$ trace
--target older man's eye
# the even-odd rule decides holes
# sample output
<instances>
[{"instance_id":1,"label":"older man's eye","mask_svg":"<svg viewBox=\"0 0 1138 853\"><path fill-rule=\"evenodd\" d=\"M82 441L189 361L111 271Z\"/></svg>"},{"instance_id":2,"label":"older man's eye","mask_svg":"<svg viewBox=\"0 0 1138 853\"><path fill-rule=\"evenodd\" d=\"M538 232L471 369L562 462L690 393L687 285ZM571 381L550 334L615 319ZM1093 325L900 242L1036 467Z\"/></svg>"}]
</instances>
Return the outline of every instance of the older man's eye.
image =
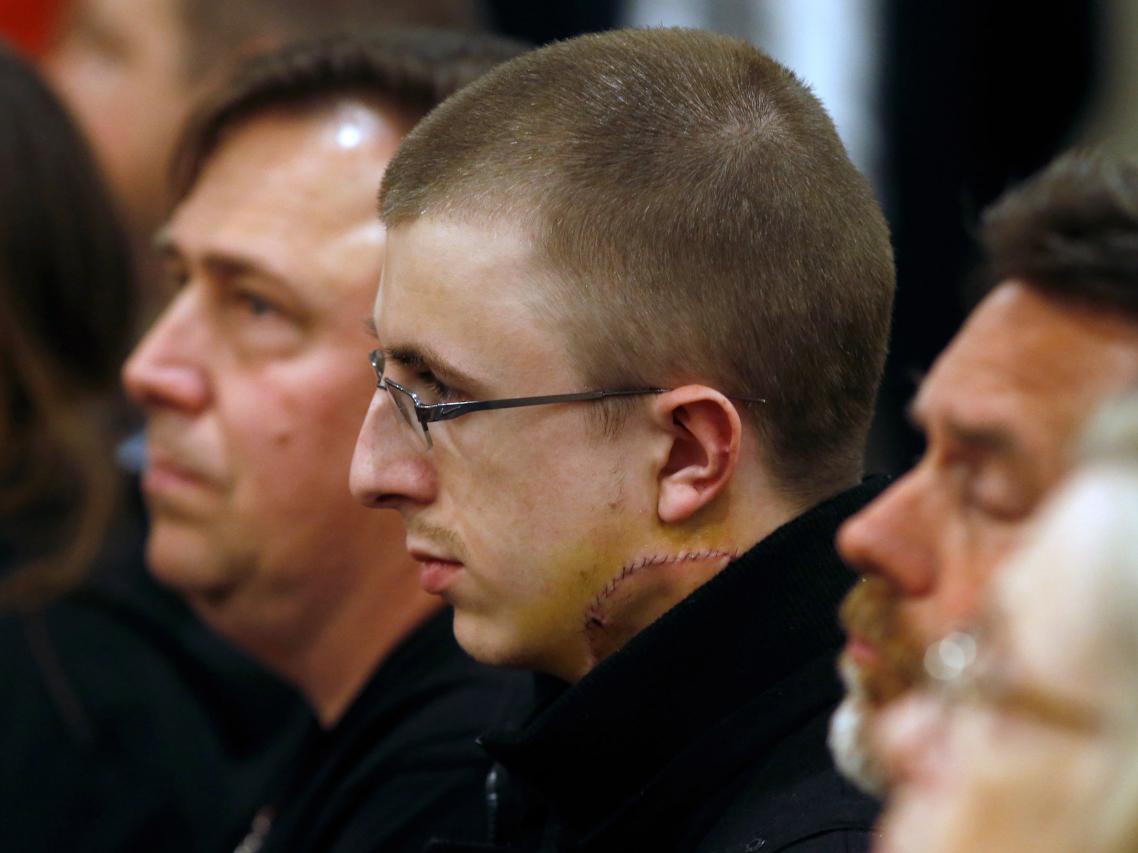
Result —
<instances>
[{"instance_id":1,"label":"older man's eye","mask_svg":"<svg viewBox=\"0 0 1138 853\"><path fill-rule=\"evenodd\" d=\"M1034 509L1032 498L1019 484L1000 474L986 473L975 478L968 491L968 500L977 510L993 521L1009 524L1017 524L1027 518Z\"/></svg>"},{"instance_id":2,"label":"older man's eye","mask_svg":"<svg viewBox=\"0 0 1138 853\"><path fill-rule=\"evenodd\" d=\"M281 313L279 307L276 303L254 291L244 290L237 290L234 295L236 301L250 314L256 317L262 317Z\"/></svg>"}]
</instances>

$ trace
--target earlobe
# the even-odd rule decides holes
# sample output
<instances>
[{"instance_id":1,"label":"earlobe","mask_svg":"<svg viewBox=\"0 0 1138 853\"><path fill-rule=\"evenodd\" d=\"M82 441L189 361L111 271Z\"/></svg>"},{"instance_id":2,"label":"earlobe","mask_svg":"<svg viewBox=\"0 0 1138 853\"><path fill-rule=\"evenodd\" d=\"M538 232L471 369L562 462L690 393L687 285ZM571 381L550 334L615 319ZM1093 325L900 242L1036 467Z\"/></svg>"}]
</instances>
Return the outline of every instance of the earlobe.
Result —
<instances>
[{"instance_id":1,"label":"earlobe","mask_svg":"<svg viewBox=\"0 0 1138 853\"><path fill-rule=\"evenodd\" d=\"M658 517L665 524L682 524L714 501L724 490L734 475L738 460L742 428L737 410L728 398L707 386L689 385L668 392L656 399L656 415L660 424L670 432L671 441L666 458L658 473Z\"/></svg>"}]
</instances>

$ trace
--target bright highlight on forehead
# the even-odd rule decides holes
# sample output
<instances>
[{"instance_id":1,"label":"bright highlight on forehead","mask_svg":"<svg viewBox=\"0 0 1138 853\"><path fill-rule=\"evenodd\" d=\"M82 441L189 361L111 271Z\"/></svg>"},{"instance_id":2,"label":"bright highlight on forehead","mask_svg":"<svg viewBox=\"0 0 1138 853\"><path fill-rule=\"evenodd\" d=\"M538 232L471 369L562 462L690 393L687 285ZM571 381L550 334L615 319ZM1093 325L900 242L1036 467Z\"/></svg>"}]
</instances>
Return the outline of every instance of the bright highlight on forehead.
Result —
<instances>
[{"instance_id":1,"label":"bright highlight on forehead","mask_svg":"<svg viewBox=\"0 0 1138 853\"><path fill-rule=\"evenodd\" d=\"M347 123L340 127L336 137L338 144L343 148L349 149L357 147L360 143L363 137L363 131L357 124Z\"/></svg>"},{"instance_id":2,"label":"bright highlight on forehead","mask_svg":"<svg viewBox=\"0 0 1138 853\"><path fill-rule=\"evenodd\" d=\"M338 148L344 150L352 150L360 147L370 138L389 136L395 132L391 121L385 118L375 106L358 100L351 100L337 103L331 110L331 120L328 124L328 139ZM379 177L377 176L377 190Z\"/></svg>"}]
</instances>

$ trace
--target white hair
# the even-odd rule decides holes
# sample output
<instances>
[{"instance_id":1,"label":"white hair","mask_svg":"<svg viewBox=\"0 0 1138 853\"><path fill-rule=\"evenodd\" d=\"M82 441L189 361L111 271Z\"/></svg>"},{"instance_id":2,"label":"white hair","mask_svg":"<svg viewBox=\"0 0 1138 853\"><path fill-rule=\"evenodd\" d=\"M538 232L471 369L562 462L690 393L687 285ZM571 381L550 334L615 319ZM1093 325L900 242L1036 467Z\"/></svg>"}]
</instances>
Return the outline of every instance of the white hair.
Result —
<instances>
[{"instance_id":1,"label":"white hair","mask_svg":"<svg viewBox=\"0 0 1138 853\"><path fill-rule=\"evenodd\" d=\"M1114 753L1118 758L1116 777L1110 780L1101 810L1093 816L1095 825L1090 830L1091 849L1108 853L1130 853L1138 849L1138 393L1133 393L1105 405L1093 420L1083 440L1080 466L1065 491L1096 490L1102 498L1102 510L1093 522L1096 530L1083 570L1089 573L1097 620L1095 627L1102 665L1118 689L1106 733L1115 742Z\"/></svg>"}]
</instances>

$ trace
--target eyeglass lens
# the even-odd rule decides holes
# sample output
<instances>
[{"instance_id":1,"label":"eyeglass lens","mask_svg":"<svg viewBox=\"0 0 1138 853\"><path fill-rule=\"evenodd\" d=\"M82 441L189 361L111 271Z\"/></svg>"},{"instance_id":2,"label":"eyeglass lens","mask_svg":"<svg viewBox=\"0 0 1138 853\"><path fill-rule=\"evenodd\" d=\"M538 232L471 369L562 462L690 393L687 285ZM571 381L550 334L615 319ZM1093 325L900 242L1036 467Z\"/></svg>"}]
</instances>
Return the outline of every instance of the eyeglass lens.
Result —
<instances>
[{"instance_id":1,"label":"eyeglass lens","mask_svg":"<svg viewBox=\"0 0 1138 853\"><path fill-rule=\"evenodd\" d=\"M424 444L429 447L431 443L424 425L420 422L416 413L413 399L402 389L385 381L386 387L402 418Z\"/></svg>"}]
</instances>

